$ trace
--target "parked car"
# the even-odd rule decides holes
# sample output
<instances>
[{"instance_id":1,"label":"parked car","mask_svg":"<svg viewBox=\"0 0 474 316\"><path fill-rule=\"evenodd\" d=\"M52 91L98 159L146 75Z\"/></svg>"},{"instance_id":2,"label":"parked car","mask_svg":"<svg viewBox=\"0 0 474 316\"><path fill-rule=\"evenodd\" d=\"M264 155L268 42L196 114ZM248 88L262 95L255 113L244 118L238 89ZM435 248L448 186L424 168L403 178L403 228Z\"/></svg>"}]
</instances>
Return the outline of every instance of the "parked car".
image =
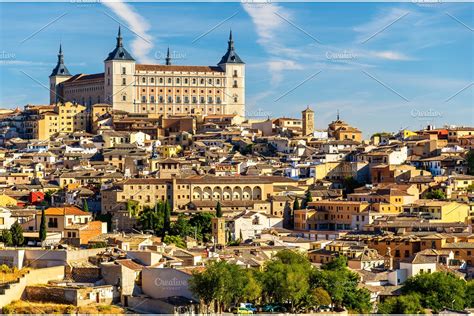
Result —
<instances>
[{"instance_id":1,"label":"parked car","mask_svg":"<svg viewBox=\"0 0 474 316\"><path fill-rule=\"evenodd\" d=\"M235 309L234 307L233 313L238 314L253 314L253 311L248 309L244 307L236 307Z\"/></svg>"},{"instance_id":2,"label":"parked car","mask_svg":"<svg viewBox=\"0 0 474 316\"><path fill-rule=\"evenodd\" d=\"M271 304L268 304L264 306L262 310L267 313L283 313L287 312L287 308L286 308L283 306Z\"/></svg>"},{"instance_id":3,"label":"parked car","mask_svg":"<svg viewBox=\"0 0 474 316\"><path fill-rule=\"evenodd\" d=\"M257 313L257 308L251 303L240 303L240 307L243 307L249 310L250 310L255 313L256 311Z\"/></svg>"}]
</instances>

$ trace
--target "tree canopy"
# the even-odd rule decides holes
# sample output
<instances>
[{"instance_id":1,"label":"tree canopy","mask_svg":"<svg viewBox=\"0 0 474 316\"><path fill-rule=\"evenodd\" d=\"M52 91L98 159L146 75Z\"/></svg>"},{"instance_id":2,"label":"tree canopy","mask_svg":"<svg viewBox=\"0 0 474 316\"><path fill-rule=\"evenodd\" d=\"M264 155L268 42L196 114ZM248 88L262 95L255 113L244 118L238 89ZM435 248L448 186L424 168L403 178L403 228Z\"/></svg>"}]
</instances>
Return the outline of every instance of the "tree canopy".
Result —
<instances>
[{"instance_id":1,"label":"tree canopy","mask_svg":"<svg viewBox=\"0 0 474 316\"><path fill-rule=\"evenodd\" d=\"M243 302L250 302L256 304L269 304L284 306L291 312L310 312L316 310L319 306L334 304L338 307L347 307L351 312L366 313L372 311L369 292L364 289L357 289L359 277L347 268L345 259L339 259L335 265L326 265L324 270L315 268L304 254L290 250L282 250L266 263L261 271L248 268L242 268L234 264L223 262L213 262L208 265L205 271L193 274L190 283L192 292L200 298L205 305L209 307L215 304L220 312L228 310L231 306Z\"/></svg>"}]
</instances>

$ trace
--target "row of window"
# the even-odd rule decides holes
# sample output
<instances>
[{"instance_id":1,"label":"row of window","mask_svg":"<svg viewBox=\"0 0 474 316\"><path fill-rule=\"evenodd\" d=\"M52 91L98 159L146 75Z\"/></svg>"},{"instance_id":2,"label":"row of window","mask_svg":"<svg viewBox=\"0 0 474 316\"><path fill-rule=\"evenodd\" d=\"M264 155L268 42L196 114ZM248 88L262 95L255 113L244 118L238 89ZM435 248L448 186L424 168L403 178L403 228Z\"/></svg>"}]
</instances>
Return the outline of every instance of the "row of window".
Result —
<instances>
[{"instance_id":1,"label":"row of window","mask_svg":"<svg viewBox=\"0 0 474 316\"><path fill-rule=\"evenodd\" d=\"M194 96L190 99L187 95L183 98L182 99L179 95L173 99L173 97L169 96L168 95L167 102L168 103L191 103L196 104L198 103L203 104L208 103L206 104L212 104L214 103L214 99L212 97L208 97L206 103L206 99L203 96L198 99L198 98ZM154 96L150 96L150 100L149 98L150 103L165 103L165 100L163 96L159 96L157 101ZM221 97L217 96L215 100L215 104L221 104L222 102ZM147 98L144 94L141 98L141 102L143 103L147 103ZM126 95L123 95L122 98L123 101L126 101Z\"/></svg>"},{"instance_id":2,"label":"row of window","mask_svg":"<svg viewBox=\"0 0 474 316\"><path fill-rule=\"evenodd\" d=\"M189 78L183 78L181 81L181 78L174 78L174 81L172 78L168 78L167 77L166 82L169 84L189 84L191 81L191 84L195 85L199 83L201 85L207 84L214 85L214 80L216 85L220 85L222 81L218 77L217 79L209 78L208 79L200 78L199 80L196 78L191 78L191 80L187 79ZM166 80L162 77L158 78L157 83L162 84L166 81ZM142 77L140 81L143 84L148 84L147 79L146 77ZM153 78L149 78L149 83L154 84L155 82L155 78L151 77Z\"/></svg>"}]
</instances>

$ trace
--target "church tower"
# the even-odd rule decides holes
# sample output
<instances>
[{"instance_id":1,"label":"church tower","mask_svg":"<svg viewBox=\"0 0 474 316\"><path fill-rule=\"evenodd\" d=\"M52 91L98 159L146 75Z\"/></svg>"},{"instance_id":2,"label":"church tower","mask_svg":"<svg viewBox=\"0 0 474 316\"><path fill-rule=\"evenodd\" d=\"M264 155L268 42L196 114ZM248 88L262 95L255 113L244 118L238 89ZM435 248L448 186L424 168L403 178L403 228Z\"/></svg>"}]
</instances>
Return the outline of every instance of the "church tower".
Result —
<instances>
[{"instance_id":1,"label":"church tower","mask_svg":"<svg viewBox=\"0 0 474 316\"><path fill-rule=\"evenodd\" d=\"M68 70L64 63L64 58L62 50L62 45L60 44L57 63L50 76L49 77L50 85L49 90L50 88L50 104L55 104L62 101L62 94L60 84L65 81L71 77L71 75Z\"/></svg>"},{"instance_id":2,"label":"church tower","mask_svg":"<svg viewBox=\"0 0 474 316\"><path fill-rule=\"evenodd\" d=\"M224 94L224 97L226 101L226 114L237 114L243 117L245 116L245 64L236 53L233 40L232 31L230 31L228 43L228 48L226 54L221 59L218 65L225 73L226 83L226 90Z\"/></svg>"},{"instance_id":3,"label":"church tower","mask_svg":"<svg viewBox=\"0 0 474 316\"><path fill-rule=\"evenodd\" d=\"M313 134L315 129L314 126L314 111L309 108L309 106L308 105L306 109L302 111L302 118L303 132L303 136L311 135Z\"/></svg>"},{"instance_id":4,"label":"church tower","mask_svg":"<svg viewBox=\"0 0 474 316\"><path fill-rule=\"evenodd\" d=\"M135 90L135 61L134 59L123 46L123 40L121 34L121 28L119 27L115 49L108 55L104 62L105 69L104 80L105 103L111 104L113 109L117 110L121 110L129 112L134 112Z\"/></svg>"}]
</instances>

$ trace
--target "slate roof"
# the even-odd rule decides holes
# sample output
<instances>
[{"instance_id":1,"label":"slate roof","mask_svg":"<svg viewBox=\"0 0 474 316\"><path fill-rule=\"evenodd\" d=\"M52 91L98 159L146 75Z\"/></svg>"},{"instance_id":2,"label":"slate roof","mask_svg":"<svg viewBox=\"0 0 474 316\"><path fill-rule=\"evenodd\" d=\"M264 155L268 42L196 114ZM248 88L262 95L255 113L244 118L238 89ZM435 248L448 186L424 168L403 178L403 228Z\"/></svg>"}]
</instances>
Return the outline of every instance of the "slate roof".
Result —
<instances>
[{"instance_id":1,"label":"slate roof","mask_svg":"<svg viewBox=\"0 0 474 316\"><path fill-rule=\"evenodd\" d=\"M135 61L135 60L128 52L123 46L123 44L121 34L121 29L119 26L119 29L117 39L117 43L115 49L111 52L109 54L105 61L116 60L122 60Z\"/></svg>"}]
</instances>

